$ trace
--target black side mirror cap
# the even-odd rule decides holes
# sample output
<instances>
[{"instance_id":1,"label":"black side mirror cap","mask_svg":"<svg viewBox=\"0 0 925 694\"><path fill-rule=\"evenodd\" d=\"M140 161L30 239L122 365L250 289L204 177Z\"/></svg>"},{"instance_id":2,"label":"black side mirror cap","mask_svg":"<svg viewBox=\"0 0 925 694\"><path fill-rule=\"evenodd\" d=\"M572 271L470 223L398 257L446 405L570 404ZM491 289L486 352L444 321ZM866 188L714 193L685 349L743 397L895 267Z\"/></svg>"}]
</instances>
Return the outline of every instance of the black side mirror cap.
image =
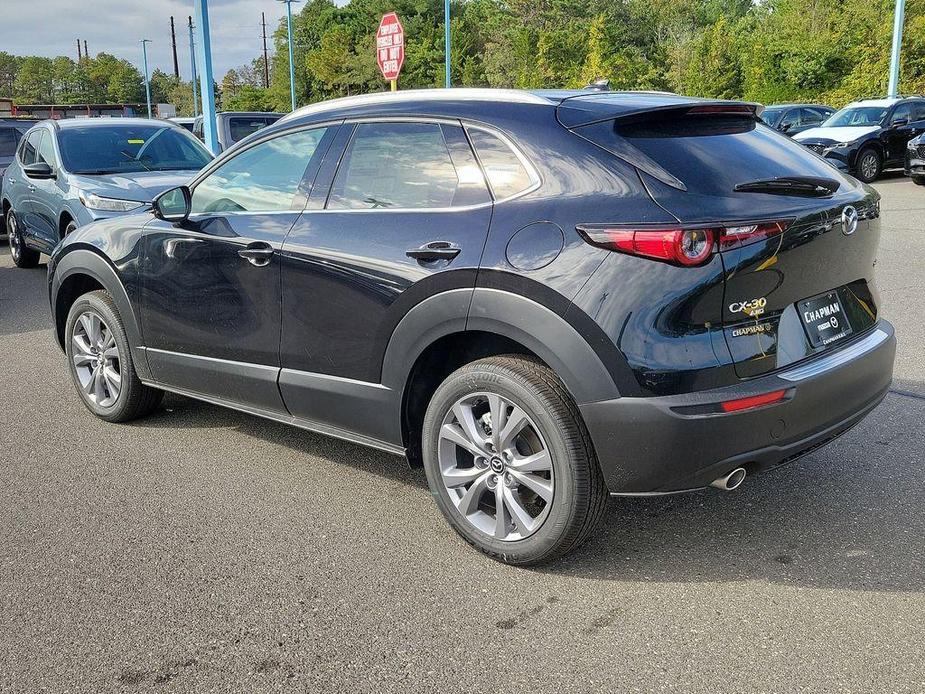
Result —
<instances>
[{"instance_id":1,"label":"black side mirror cap","mask_svg":"<svg viewBox=\"0 0 925 694\"><path fill-rule=\"evenodd\" d=\"M23 172L26 177L33 179L55 179L57 175L49 164L44 162L36 162L31 164L23 165Z\"/></svg>"},{"instance_id":2,"label":"black side mirror cap","mask_svg":"<svg viewBox=\"0 0 925 694\"><path fill-rule=\"evenodd\" d=\"M187 186L183 185L163 192L154 198L152 205L154 215L159 219L179 225L187 220L191 212L191 191Z\"/></svg>"},{"instance_id":3,"label":"black side mirror cap","mask_svg":"<svg viewBox=\"0 0 925 694\"><path fill-rule=\"evenodd\" d=\"M893 127L898 127L906 125L909 123L909 120L905 118L902 118L895 120L891 123Z\"/></svg>"}]
</instances>

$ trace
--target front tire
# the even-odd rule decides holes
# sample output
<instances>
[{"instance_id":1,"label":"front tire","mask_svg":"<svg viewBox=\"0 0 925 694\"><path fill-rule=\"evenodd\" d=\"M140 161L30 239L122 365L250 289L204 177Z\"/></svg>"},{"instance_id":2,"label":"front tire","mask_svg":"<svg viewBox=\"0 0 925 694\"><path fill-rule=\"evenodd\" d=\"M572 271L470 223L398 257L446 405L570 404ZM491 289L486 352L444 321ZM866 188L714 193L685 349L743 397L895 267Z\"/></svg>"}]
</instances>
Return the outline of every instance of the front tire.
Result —
<instances>
[{"instance_id":1,"label":"front tire","mask_svg":"<svg viewBox=\"0 0 925 694\"><path fill-rule=\"evenodd\" d=\"M866 147L859 152L856 165L856 177L866 183L870 183L876 180L882 171L882 159L878 151L871 147Z\"/></svg>"},{"instance_id":2,"label":"front tire","mask_svg":"<svg viewBox=\"0 0 925 694\"><path fill-rule=\"evenodd\" d=\"M140 380L135 370L130 347L120 315L110 295L102 290L84 294L75 301L69 312L65 329L65 348L72 380L83 403L97 417L110 422L124 422L147 415L157 407L163 396L163 391L145 386Z\"/></svg>"},{"instance_id":3,"label":"front tire","mask_svg":"<svg viewBox=\"0 0 925 694\"><path fill-rule=\"evenodd\" d=\"M444 517L462 538L492 558L514 565L533 565L548 562L576 548L589 536L603 513L607 494L593 448L580 415L562 383L550 369L535 359L513 355L487 358L466 365L451 374L435 391L425 415L422 437L424 465L431 491Z\"/></svg>"},{"instance_id":4,"label":"front tire","mask_svg":"<svg viewBox=\"0 0 925 694\"><path fill-rule=\"evenodd\" d=\"M11 256L14 263L17 267L26 269L37 267L40 257L40 253L32 249L28 248L25 244L17 217L11 208L7 214L6 223L9 247Z\"/></svg>"},{"instance_id":5,"label":"front tire","mask_svg":"<svg viewBox=\"0 0 925 694\"><path fill-rule=\"evenodd\" d=\"M915 185L925 186L925 176L918 175L914 175L910 177Z\"/></svg>"}]
</instances>

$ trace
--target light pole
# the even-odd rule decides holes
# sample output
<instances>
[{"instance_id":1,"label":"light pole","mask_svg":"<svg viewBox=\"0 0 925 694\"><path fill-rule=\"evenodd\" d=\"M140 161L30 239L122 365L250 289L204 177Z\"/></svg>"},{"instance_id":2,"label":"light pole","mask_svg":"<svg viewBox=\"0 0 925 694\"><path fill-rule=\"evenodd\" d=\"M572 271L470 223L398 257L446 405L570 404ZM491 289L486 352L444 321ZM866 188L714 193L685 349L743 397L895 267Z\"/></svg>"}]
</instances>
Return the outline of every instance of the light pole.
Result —
<instances>
[{"instance_id":1,"label":"light pole","mask_svg":"<svg viewBox=\"0 0 925 694\"><path fill-rule=\"evenodd\" d=\"M147 39L143 39L141 40L143 51L143 59L144 77L146 94L147 108L147 112L148 118L152 118L152 107L150 86L147 57L146 44L153 41Z\"/></svg>"},{"instance_id":2,"label":"light pole","mask_svg":"<svg viewBox=\"0 0 925 694\"><path fill-rule=\"evenodd\" d=\"M195 50L194 46L193 27L192 17L188 16L189 41L191 65L191 81L192 89L193 111L194 118L199 115L197 87L197 76Z\"/></svg>"},{"instance_id":3,"label":"light pole","mask_svg":"<svg viewBox=\"0 0 925 694\"><path fill-rule=\"evenodd\" d=\"M197 61L200 71L200 92L202 108L203 126L203 141L213 154L218 154L219 148L216 129L214 83L212 65L210 32L208 10L208 0L194 0L196 37Z\"/></svg>"},{"instance_id":4,"label":"light pole","mask_svg":"<svg viewBox=\"0 0 925 694\"><path fill-rule=\"evenodd\" d=\"M450 0L445 0L444 12L445 18L445 84L446 88L451 88L451 36L450 13Z\"/></svg>"},{"instance_id":5,"label":"light pole","mask_svg":"<svg viewBox=\"0 0 925 694\"><path fill-rule=\"evenodd\" d=\"M293 2L297 2L300 0L278 0L286 5L287 9L287 22L288 42L289 64L290 82L291 110L295 111L296 107L295 77L294 62L294 47L292 23L292 13L291 6Z\"/></svg>"},{"instance_id":6,"label":"light pole","mask_svg":"<svg viewBox=\"0 0 925 694\"><path fill-rule=\"evenodd\" d=\"M905 0L896 0L894 16L894 22L892 48L888 92L888 96L893 97L898 96L899 86L900 63Z\"/></svg>"}]
</instances>

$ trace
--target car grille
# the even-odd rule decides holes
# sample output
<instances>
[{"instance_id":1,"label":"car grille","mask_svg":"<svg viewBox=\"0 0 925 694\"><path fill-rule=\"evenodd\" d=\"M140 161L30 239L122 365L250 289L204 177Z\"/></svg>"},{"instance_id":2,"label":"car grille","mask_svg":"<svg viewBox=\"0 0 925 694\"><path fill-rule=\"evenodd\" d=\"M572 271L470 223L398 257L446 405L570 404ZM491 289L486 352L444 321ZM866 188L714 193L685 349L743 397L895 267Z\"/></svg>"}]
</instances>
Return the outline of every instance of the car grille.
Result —
<instances>
[{"instance_id":1,"label":"car grille","mask_svg":"<svg viewBox=\"0 0 925 694\"><path fill-rule=\"evenodd\" d=\"M925 159L925 144L916 144L916 150L917 158Z\"/></svg>"},{"instance_id":2,"label":"car grille","mask_svg":"<svg viewBox=\"0 0 925 694\"><path fill-rule=\"evenodd\" d=\"M806 146L813 151L819 154L823 153L825 149L824 145L815 144L811 144Z\"/></svg>"}]
</instances>

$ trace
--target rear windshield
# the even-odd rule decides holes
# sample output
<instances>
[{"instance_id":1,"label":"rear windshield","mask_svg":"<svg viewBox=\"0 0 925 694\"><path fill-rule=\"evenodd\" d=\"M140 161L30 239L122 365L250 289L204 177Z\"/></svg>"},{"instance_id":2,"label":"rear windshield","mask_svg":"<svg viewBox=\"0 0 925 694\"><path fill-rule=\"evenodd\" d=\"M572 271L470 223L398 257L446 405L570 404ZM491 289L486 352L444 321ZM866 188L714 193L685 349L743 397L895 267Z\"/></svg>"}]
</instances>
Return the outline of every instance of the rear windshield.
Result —
<instances>
[{"instance_id":1,"label":"rear windshield","mask_svg":"<svg viewBox=\"0 0 925 694\"><path fill-rule=\"evenodd\" d=\"M831 178L835 172L831 166L802 146L751 118L736 116L718 116L713 115L650 119L630 124L621 124L608 128L610 135L622 139L685 184L690 192L708 195L729 195L737 184L785 176L810 176Z\"/></svg>"},{"instance_id":2,"label":"rear windshield","mask_svg":"<svg viewBox=\"0 0 925 694\"><path fill-rule=\"evenodd\" d=\"M198 171L212 159L207 151L191 136L172 126L164 126L120 123L111 125L92 125L62 128L57 135L65 169L74 173L98 174L133 173L148 171L185 170Z\"/></svg>"},{"instance_id":3,"label":"rear windshield","mask_svg":"<svg viewBox=\"0 0 925 694\"><path fill-rule=\"evenodd\" d=\"M277 121L280 117L233 117L229 119L229 126L231 137L233 142L237 142Z\"/></svg>"},{"instance_id":4,"label":"rear windshield","mask_svg":"<svg viewBox=\"0 0 925 694\"><path fill-rule=\"evenodd\" d=\"M0 157L12 157L24 133L16 128L9 127L4 128L0 128Z\"/></svg>"}]
</instances>

